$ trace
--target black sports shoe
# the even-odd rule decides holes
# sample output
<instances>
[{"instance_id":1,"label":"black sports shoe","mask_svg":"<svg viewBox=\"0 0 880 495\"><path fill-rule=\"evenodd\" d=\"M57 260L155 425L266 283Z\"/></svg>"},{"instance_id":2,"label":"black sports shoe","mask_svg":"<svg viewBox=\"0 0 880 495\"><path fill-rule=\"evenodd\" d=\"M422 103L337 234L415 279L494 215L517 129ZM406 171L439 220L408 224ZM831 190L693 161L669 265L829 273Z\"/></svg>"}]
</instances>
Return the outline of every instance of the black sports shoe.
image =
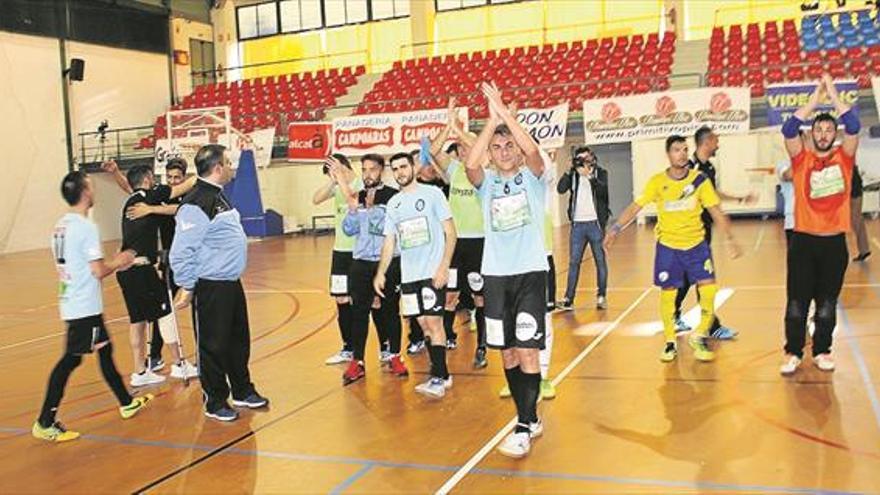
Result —
<instances>
[{"instance_id":1,"label":"black sports shoe","mask_svg":"<svg viewBox=\"0 0 880 495\"><path fill-rule=\"evenodd\" d=\"M244 399L237 399L233 398L232 402L234 406L239 407L246 407L252 409L262 408L268 406L269 400L259 394L255 390Z\"/></svg>"},{"instance_id":2,"label":"black sports shoe","mask_svg":"<svg viewBox=\"0 0 880 495\"><path fill-rule=\"evenodd\" d=\"M854 262L861 262L865 261L868 257L870 257L872 253L869 251L860 254L851 260Z\"/></svg>"},{"instance_id":3,"label":"black sports shoe","mask_svg":"<svg viewBox=\"0 0 880 495\"><path fill-rule=\"evenodd\" d=\"M219 421L228 422L235 421L238 417L238 413L227 405L225 404L216 410L210 411L206 409L204 412L205 416Z\"/></svg>"},{"instance_id":4,"label":"black sports shoe","mask_svg":"<svg viewBox=\"0 0 880 495\"><path fill-rule=\"evenodd\" d=\"M163 369L165 365L165 363L161 356L157 358L155 357L148 357L146 365L147 369L154 372L159 371Z\"/></svg>"},{"instance_id":5,"label":"black sports shoe","mask_svg":"<svg viewBox=\"0 0 880 495\"><path fill-rule=\"evenodd\" d=\"M486 357L487 351L485 347L477 347L475 354L473 365L474 369L481 369L487 367L488 361Z\"/></svg>"},{"instance_id":6,"label":"black sports shoe","mask_svg":"<svg viewBox=\"0 0 880 495\"><path fill-rule=\"evenodd\" d=\"M563 300L559 302L556 306L557 309L561 311L570 311L574 309L573 304L573 302L567 299L563 299Z\"/></svg>"},{"instance_id":7,"label":"black sports shoe","mask_svg":"<svg viewBox=\"0 0 880 495\"><path fill-rule=\"evenodd\" d=\"M449 350L453 350L457 348L457 341L456 337L451 339L447 339L446 342L446 348Z\"/></svg>"}]
</instances>

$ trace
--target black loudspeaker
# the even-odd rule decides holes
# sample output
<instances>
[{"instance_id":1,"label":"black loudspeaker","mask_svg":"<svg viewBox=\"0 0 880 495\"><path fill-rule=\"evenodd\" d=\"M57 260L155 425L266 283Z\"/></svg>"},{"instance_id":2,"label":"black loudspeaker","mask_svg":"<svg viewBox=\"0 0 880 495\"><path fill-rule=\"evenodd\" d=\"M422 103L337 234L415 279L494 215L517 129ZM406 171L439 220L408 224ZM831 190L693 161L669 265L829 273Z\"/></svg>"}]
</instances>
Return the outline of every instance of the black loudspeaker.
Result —
<instances>
[{"instance_id":1,"label":"black loudspeaker","mask_svg":"<svg viewBox=\"0 0 880 495\"><path fill-rule=\"evenodd\" d=\"M70 62L69 75L71 81L83 81L84 77L84 72L85 60L77 58L73 58Z\"/></svg>"}]
</instances>

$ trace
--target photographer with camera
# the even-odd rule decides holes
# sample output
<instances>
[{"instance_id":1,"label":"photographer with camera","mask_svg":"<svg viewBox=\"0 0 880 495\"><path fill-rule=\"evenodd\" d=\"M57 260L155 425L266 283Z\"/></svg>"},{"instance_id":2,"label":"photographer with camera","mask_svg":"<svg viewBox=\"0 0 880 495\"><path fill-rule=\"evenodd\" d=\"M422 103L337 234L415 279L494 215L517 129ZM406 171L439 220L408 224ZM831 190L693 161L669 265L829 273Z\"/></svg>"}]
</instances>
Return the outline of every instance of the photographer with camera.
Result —
<instances>
[{"instance_id":1,"label":"photographer with camera","mask_svg":"<svg viewBox=\"0 0 880 495\"><path fill-rule=\"evenodd\" d=\"M570 255L566 293L564 298L557 307L561 310L573 310L582 257L589 242L597 272L597 298L596 307L603 310L607 308L606 292L607 288L608 269L602 244L605 227L610 216L607 171L598 165L596 155L586 146L578 146L572 153L572 168L560 177L556 188L559 194L571 193L569 198L568 215L571 222L570 241Z\"/></svg>"}]
</instances>

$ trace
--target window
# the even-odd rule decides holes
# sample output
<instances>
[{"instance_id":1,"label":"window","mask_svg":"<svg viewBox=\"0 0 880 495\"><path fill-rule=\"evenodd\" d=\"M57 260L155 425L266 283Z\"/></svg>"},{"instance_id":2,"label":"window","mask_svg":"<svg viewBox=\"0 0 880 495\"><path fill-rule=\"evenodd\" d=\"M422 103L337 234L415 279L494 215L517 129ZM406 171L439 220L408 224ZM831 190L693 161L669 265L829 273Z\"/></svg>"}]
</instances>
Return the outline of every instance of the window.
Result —
<instances>
[{"instance_id":1,"label":"window","mask_svg":"<svg viewBox=\"0 0 880 495\"><path fill-rule=\"evenodd\" d=\"M367 0L324 0L325 26L330 27L341 26L347 24L353 24L368 21L368 13Z\"/></svg>"},{"instance_id":2,"label":"window","mask_svg":"<svg viewBox=\"0 0 880 495\"><path fill-rule=\"evenodd\" d=\"M410 0L372 0L372 20L378 20L405 17L410 15Z\"/></svg>"},{"instance_id":3,"label":"window","mask_svg":"<svg viewBox=\"0 0 880 495\"><path fill-rule=\"evenodd\" d=\"M287 33L320 28L322 24L320 0L282 0L280 3L280 10L281 32Z\"/></svg>"},{"instance_id":4,"label":"window","mask_svg":"<svg viewBox=\"0 0 880 495\"><path fill-rule=\"evenodd\" d=\"M335 27L366 22L406 17L410 15L410 0L275 0L236 8L239 41L274 35L280 33L292 33L329 27ZM461 4L466 5L513 1L518 0L453 0L454 8L461 8ZM442 2L449 0L435 0Z\"/></svg>"},{"instance_id":5,"label":"window","mask_svg":"<svg viewBox=\"0 0 880 495\"><path fill-rule=\"evenodd\" d=\"M484 6L490 4L501 4L522 1L527 1L525 0L435 0L435 7L437 12L449 11L454 10L458 10L467 8Z\"/></svg>"},{"instance_id":6,"label":"window","mask_svg":"<svg viewBox=\"0 0 880 495\"><path fill-rule=\"evenodd\" d=\"M278 33L277 2L267 2L245 7L241 7L237 9L238 26L238 33L239 39L246 39L272 35Z\"/></svg>"}]
</instances>

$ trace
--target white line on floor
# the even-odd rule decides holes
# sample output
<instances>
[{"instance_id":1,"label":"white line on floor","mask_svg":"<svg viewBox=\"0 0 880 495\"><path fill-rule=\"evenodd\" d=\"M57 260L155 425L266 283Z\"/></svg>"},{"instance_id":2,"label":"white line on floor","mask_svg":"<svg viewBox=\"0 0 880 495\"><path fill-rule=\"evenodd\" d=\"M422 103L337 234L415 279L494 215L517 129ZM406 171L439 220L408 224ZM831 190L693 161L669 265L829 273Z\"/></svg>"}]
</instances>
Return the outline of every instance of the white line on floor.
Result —
<instances>
[{"instance_id":1,"label":"white line on floor","mask_svg":"<svg viewBox=\"0 0 880 495\"><path fill-rule=\"evenodd\" d=\"M514 417L451 477L437 491L437 495L446 495L480 462L492 451L495 447L515 426L518 418ZM640 296L599 335L570 362L552 381L555 387L562 382L574 368L582 362L599 344L610 333L636 308L653 289L648 288L643 290Z\"/></svg>"}]
</instances>

